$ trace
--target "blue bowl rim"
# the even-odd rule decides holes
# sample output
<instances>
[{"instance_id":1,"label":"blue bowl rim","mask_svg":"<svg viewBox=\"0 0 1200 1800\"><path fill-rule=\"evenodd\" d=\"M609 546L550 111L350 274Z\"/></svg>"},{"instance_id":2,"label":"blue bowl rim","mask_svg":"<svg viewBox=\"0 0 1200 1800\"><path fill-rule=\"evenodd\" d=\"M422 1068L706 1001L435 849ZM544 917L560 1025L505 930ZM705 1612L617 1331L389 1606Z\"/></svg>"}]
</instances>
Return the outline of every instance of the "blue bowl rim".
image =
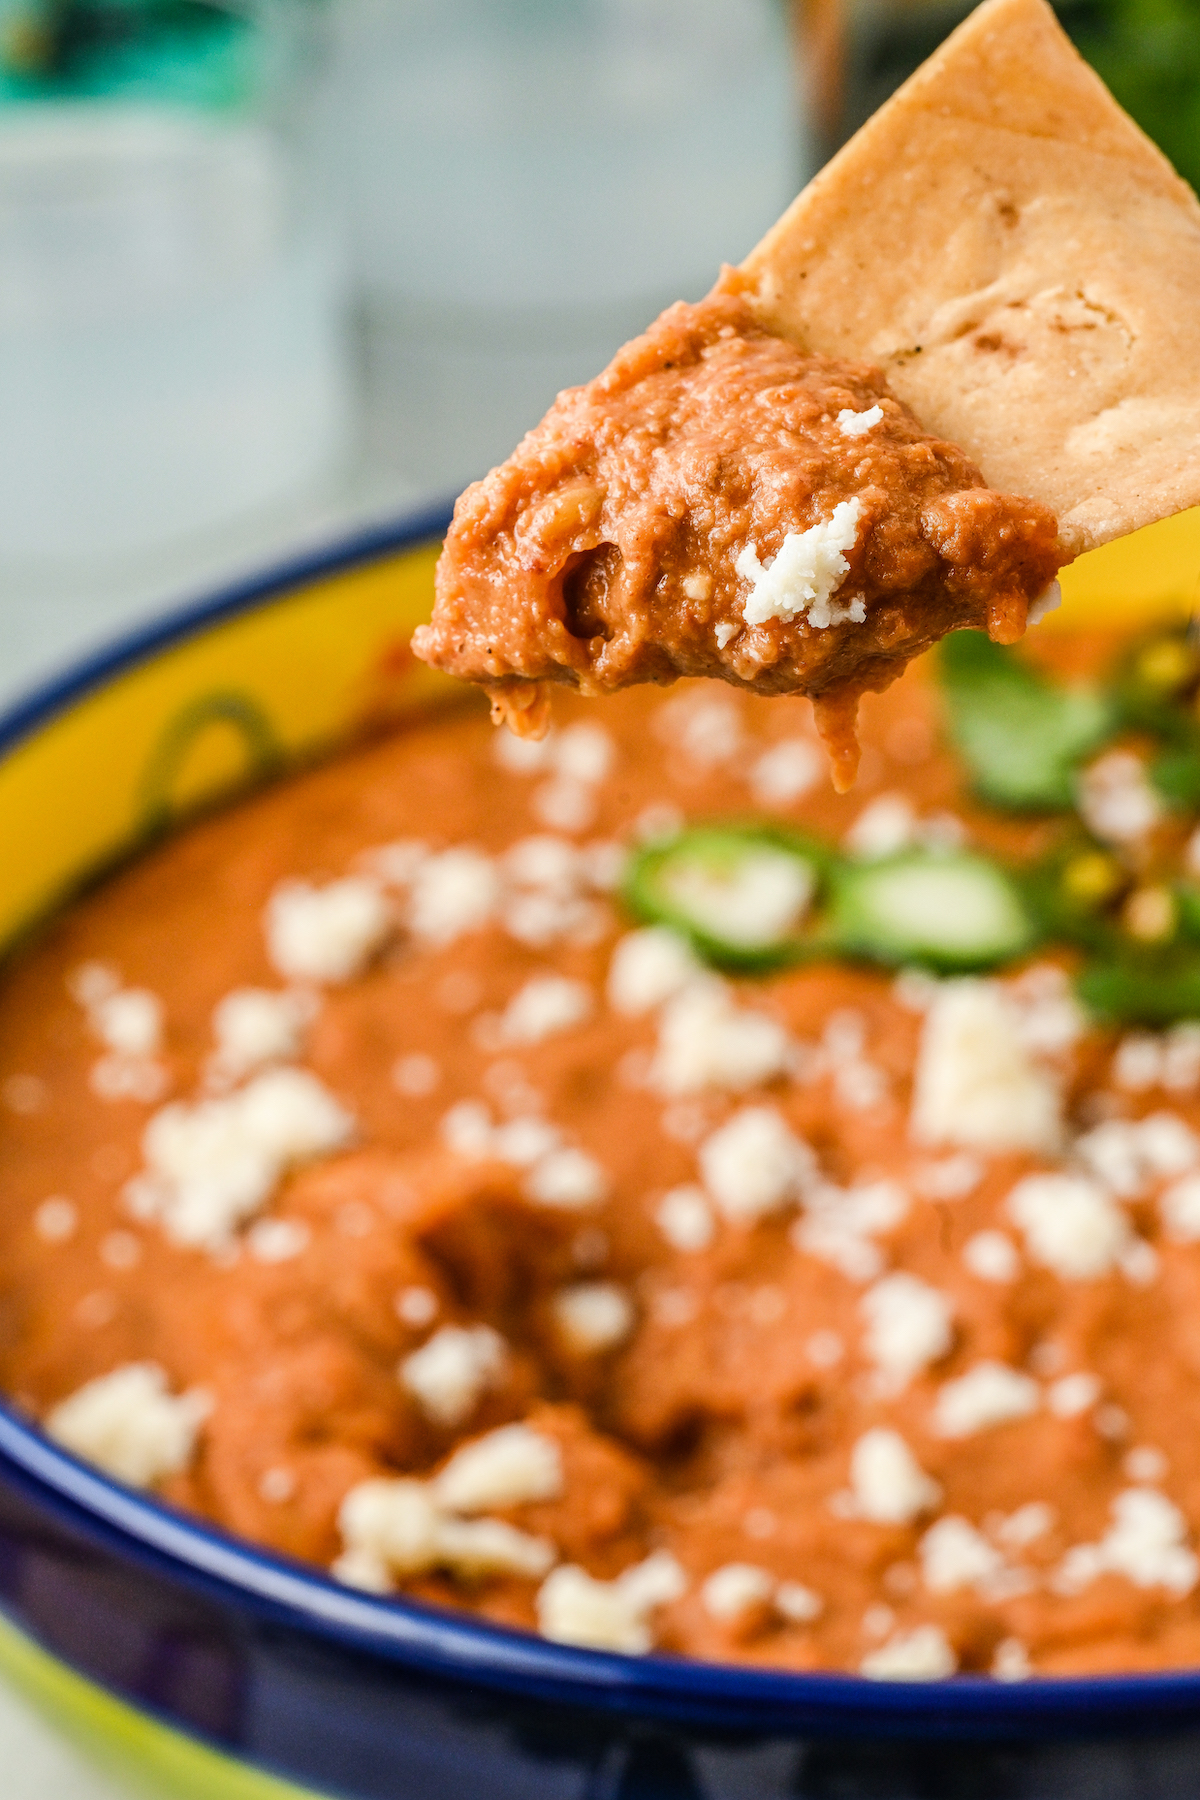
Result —
<instances>
[{"instance_id":1,"label":"blue bowl rim","mask_svg":"<svg viewBox=\"0 0 1200 1800\"><path fill-rule=\"evenodd\" d=\"M775 1671L653 1655L642 1657L577 1648L401 1597L375 1597L347 1588L311 1565L268 1552L106 1476L56 1445L12 1406L0 1399L0 1470L35 1504L115 1553L232 1607L420 1673L576 1706L692 1722L716 1729L803 1730L832 1739L849 1732L877 1737L1000 1740L1100 1733L1200 1716L1200 1669L1003 1682L971 1674L931 1683L880 1682L840 1673ZM449 524L450 508L443 503L340 538L191 602L183 603L76 662L0 715L0 757L8 754L65 710L125 671L223 621L263 607L311 583L439 538Z\"/></svg>"}]
</instances>

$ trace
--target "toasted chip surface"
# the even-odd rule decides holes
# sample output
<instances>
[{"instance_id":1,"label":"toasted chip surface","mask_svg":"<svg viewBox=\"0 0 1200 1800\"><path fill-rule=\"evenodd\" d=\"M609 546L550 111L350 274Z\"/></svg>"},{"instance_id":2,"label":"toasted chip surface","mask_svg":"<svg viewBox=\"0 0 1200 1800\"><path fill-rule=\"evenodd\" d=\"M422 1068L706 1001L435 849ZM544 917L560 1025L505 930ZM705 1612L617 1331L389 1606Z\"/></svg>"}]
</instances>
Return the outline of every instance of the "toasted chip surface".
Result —
<instances>
[{"instance_id":1,"label":"toasted chip surface","mask_svg":"<svg viewBox=\"0 0 1200 1800\"><path fill-rule=\"evenodd\" d=\"M1200 502L1200 203L1077 54L1043 0L987 0L814 180L744 263L761 322L812 351L875 362L927 429L959 445L977 462L990 486L1030 495L1057 513L1063 542L1077 553Z\"/></svg>"}]
</instances>

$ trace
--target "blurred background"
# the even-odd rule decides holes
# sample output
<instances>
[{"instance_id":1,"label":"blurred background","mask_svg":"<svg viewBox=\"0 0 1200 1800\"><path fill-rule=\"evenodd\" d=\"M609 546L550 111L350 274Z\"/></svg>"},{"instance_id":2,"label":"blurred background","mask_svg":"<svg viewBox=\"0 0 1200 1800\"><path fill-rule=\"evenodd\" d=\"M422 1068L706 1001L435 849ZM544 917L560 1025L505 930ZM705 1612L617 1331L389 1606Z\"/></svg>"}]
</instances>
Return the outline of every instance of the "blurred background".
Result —
<instances>
[{"instance_id":1,"label":"blurred background","mask_svg":"<svg viewBox=\"0 0 1200 1800\"><path fill-rule=\"evenodd\" d=\"M585 379L672 298L701 296L723 260L738 261L817 167L969 9L952 0L0 0L0 702L116 627L271 557L413 505L446 499L504 455L563 386ZM1064 0L1058 11L1077 42L1186 175L1200 176L1200 0Z\"/></svg>"}]
</instances>

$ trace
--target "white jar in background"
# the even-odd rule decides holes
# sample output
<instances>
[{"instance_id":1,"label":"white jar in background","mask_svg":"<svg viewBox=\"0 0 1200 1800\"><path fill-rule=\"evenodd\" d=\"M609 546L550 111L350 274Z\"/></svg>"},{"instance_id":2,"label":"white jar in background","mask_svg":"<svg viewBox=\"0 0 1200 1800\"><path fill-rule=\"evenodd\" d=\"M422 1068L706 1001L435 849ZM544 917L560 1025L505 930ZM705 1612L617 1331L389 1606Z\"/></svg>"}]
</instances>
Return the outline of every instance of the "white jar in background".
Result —
<instances>
[{"instance_id":1,"label":"white jar in background","mask_svg":"<svg viewBox=\"0 0 1200 1800\"><path fill-rule=\"evenodd\" d=\"M787 31L788 7L779 0L335 0L333 61L325 159L350 227L367 353L368 407L376 452L424 492L452 491L504 456L563 386L587 379L673 298L702 296L724 260L740 260L797 191L809 171Z\"/></svg>"},{"instance_id":2,"label":"white jar in background","mask_svg":"<svg viewBox=\"0 0 1200 1800\"><path fill-rule=\"evenodd\" d=\"M135 104L116 97L102 101L54 100L0 110L0 566L84 562L136 554L216 531L315 485L343 459L348 439L349 407L343 262L311 204L292 143L274 124L246 112Z\"/></svg>"}]
</instances>

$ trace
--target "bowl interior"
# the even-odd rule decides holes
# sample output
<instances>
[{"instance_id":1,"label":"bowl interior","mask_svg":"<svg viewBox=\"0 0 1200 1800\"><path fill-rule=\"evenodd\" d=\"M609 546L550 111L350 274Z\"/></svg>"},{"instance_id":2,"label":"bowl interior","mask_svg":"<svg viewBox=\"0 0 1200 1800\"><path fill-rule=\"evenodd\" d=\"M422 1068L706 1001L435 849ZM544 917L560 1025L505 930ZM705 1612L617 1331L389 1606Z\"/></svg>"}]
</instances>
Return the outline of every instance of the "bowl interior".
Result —
<instances>
[{"instance_id":1,"label":"bowl interior","mask_svg":"<svg viewBox=\"0 0 1200 1800\"><path fill-rule=\"evenodd\" d=\"M415 662L409 646L411 631L430 611L436 555L447 517L433 514L234 589L129 640L46 690L0 722L0 807L18 852L0 860L0 952L86 881L186 818L263 776L321 753L363 731L452 701L458 688ZM1049 627L1114 624L1192 610L1200 567L1199 509L1082 558L1064 577L1065 605ZM55 1687L56 1664L0 1624L0 1665L53 1704L87 1716L90 1703L117 1706L84 1682L72 1696ZM780 1687L781 1677L743 1675L736 1686ZM698 1690L727 1671L697 1669L691 1677ZM271 1784L271 1794L299 1792Z\"/></svg>"}]
</instances>

